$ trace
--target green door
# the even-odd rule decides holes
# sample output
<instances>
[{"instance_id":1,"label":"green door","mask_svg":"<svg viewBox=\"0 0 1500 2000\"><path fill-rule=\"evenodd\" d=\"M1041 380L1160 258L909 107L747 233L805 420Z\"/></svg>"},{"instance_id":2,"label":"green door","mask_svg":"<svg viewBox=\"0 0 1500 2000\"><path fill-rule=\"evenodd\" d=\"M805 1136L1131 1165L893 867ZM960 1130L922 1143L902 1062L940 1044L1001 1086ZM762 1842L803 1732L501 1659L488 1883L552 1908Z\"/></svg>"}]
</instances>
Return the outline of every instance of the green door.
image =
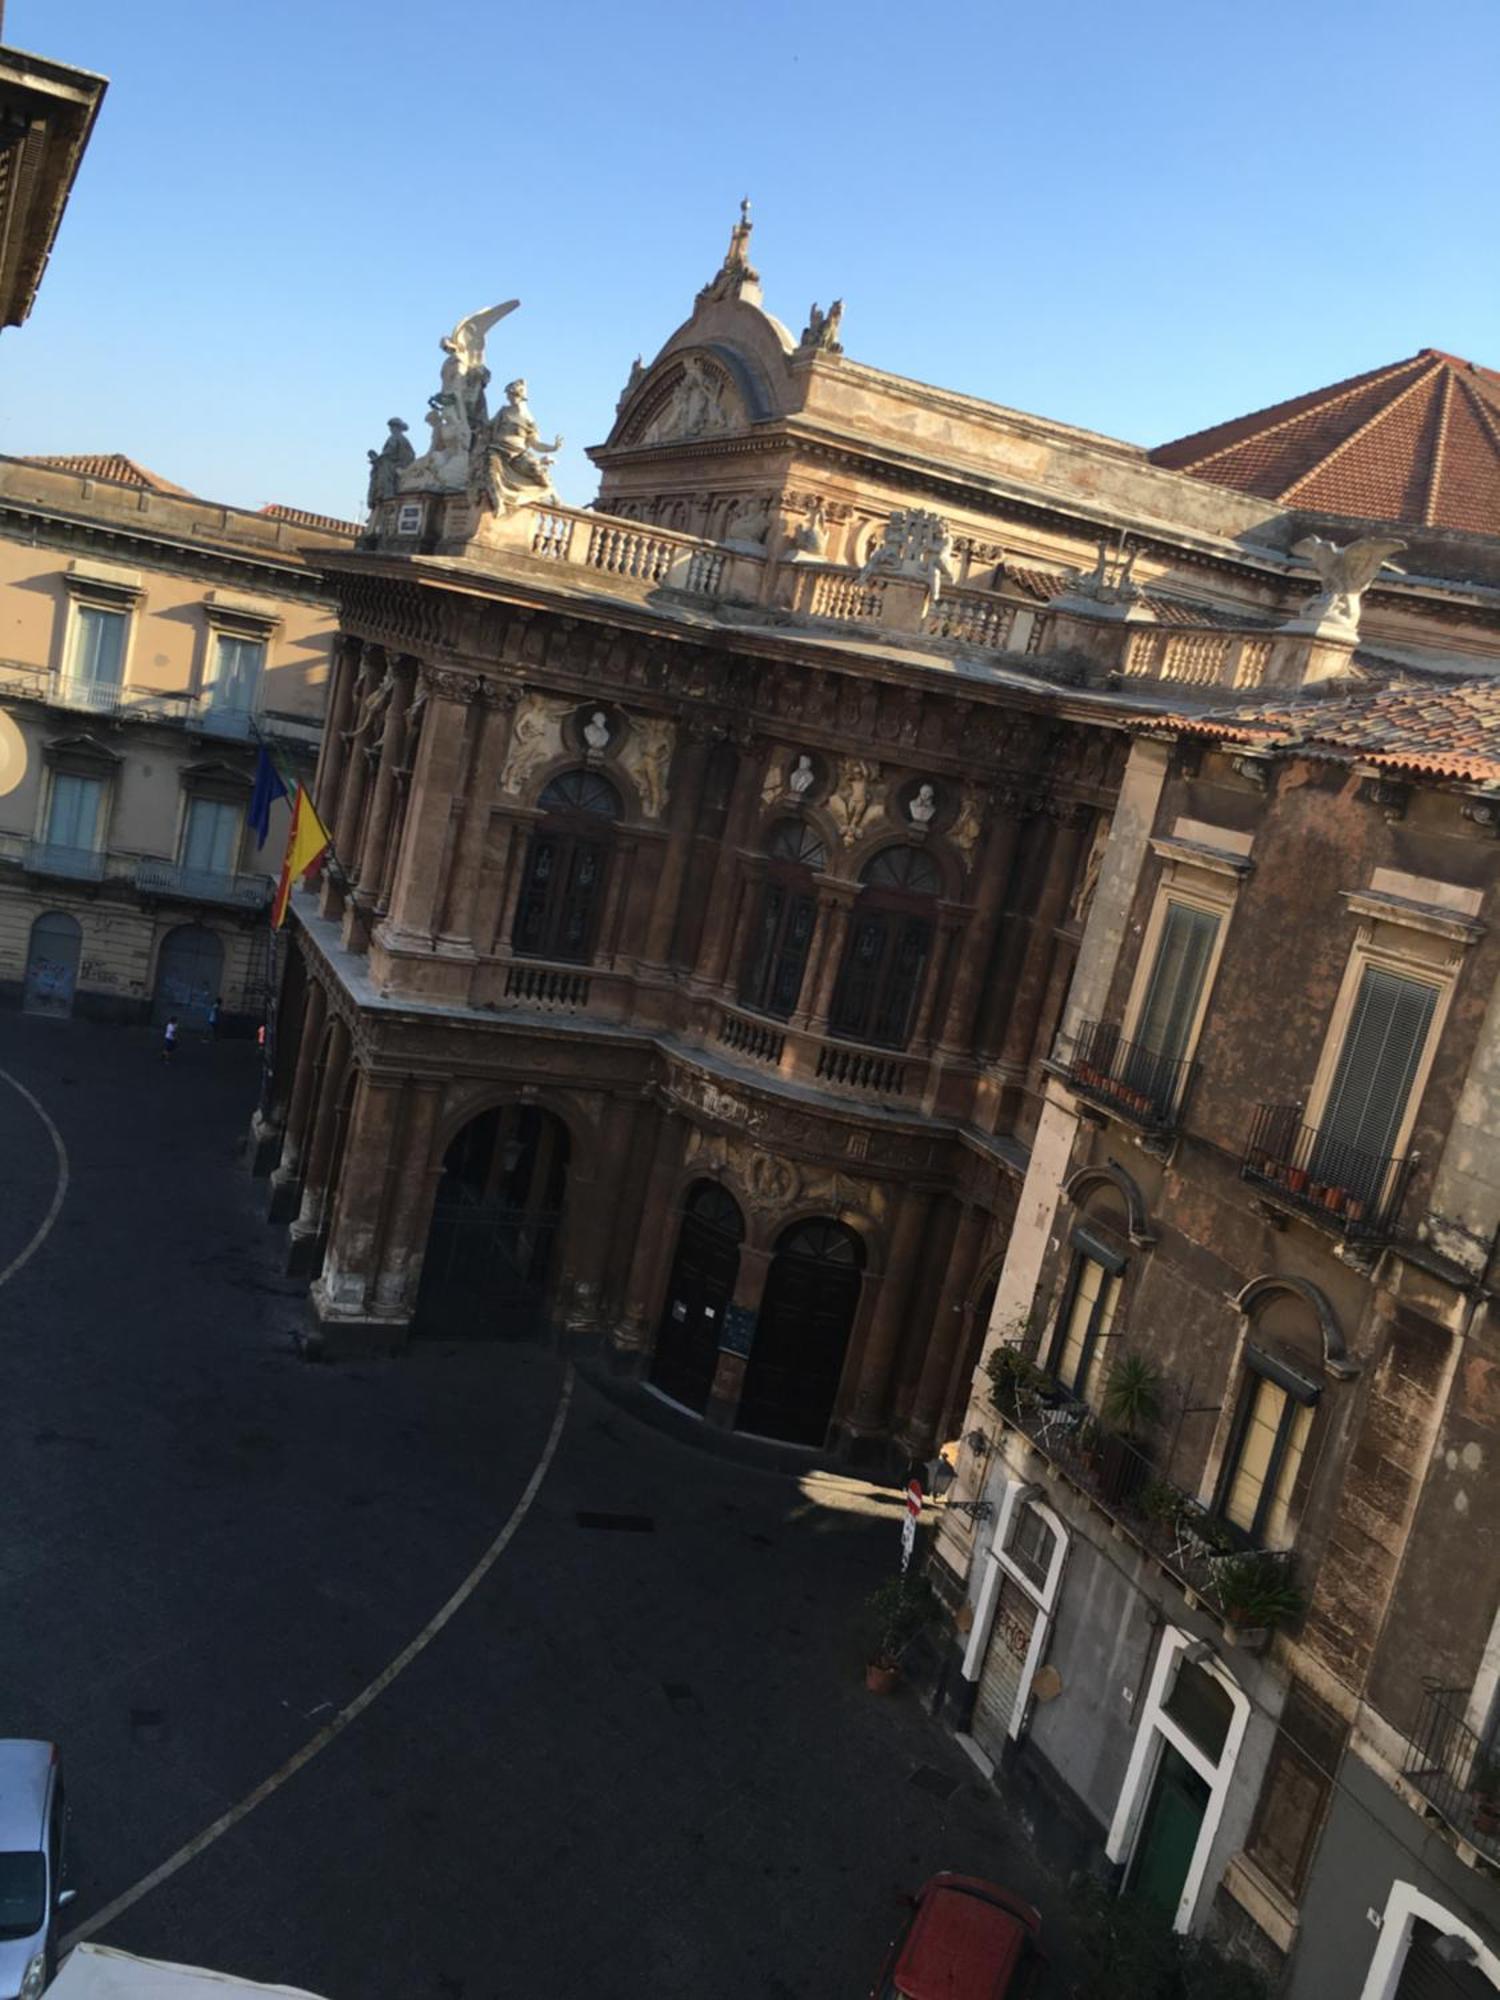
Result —
<instances>
[{"instance_id":1,"label":"green door","mask_svg":"<svg viewBox=\"0 0 1500 2000\"><path fill-rule=\"evenodd\" d=\"M1155 1905L1169 1921L1176 1915L1209 1797L1209 1787L1173 1745L1164 1741L1127 1884L1139 1896Z\"/></svg>"}]
</instances>

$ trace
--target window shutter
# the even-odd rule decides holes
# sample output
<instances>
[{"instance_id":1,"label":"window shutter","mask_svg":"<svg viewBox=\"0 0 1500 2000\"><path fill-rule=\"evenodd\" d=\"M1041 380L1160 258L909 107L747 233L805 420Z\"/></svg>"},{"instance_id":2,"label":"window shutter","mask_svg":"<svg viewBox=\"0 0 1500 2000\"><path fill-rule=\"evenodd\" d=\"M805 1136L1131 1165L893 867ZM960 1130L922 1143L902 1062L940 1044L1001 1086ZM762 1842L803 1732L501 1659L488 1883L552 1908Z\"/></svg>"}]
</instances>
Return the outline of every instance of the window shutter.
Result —
<instances>
[{"instance_id":1,"label":"window shutter","mask_svg":"<svg viewBox=\"0 0 1500 2000\"><path fill-rule=\"evenodd\" d=\"M1372 966L1365 967L1322 1122L1325 1143L1348 1146L1365 1155L1383 1157L1392 1153L1438 996L1434 987Z\"/></svg>"},{"instance_id":2,"label":"window shutter","mask_svg":"<svg viewBox=\"0 0 1500 2000\"><path fill-rule=\"evenodd\" d=\"M1184 1056L1194 1021L1218 927L1218 919L1214 914L1169 900L1147 993L1133 1039L1141 1046L1171 1063Z\"/></svg>"}]
</instances>

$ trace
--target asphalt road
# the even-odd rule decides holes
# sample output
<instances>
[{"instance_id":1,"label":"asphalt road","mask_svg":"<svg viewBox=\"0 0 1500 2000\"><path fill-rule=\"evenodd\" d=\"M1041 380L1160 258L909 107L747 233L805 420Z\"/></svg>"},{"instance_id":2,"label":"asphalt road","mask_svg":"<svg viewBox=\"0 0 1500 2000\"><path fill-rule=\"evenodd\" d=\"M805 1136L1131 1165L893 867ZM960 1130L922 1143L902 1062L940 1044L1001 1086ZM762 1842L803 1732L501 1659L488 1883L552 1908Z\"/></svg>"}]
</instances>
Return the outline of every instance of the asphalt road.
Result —
<instances>
[{"instance_id":1,"label":"asphalt road","mask_svg":"<svg viewBox=\"0 0 1500 2000\"><path fill-rule=\"evenodd\" d=\"M1036 1899L1065 1959L1064 1897L1013 1814L909 1695L884 1701L864 1691L862 1599L896 1559L900 1498L843 1481L812 1484L728 1462L644 1426L577 1380L554 1457L514 1537L452 1619L349 1726L246 1816L98 1933L98 1941L354 2000L636 1999L853 2000L866 1993L902 1912L896 1897L942 1866L993 1877ZM63 1745L73 1806L75 1924L87 1922L278 1770L419 1635L505 1527L541 1459L567 1378L560 1358L536 1344L427 1344L391 1362L330 1368L298 1358L299 1302L238 1151L256 1086L253 1050L188 1042L167 1069L149 1031L46 1022L0 1015L0 1070L34 1094L67 1149L67 1192L41 1247L0 1288L0 1734L51 1736ZM43 1228L58 1187L58 1158L39 1112L0 1080L0 1272Z\"/></svg>"}]
</instances>

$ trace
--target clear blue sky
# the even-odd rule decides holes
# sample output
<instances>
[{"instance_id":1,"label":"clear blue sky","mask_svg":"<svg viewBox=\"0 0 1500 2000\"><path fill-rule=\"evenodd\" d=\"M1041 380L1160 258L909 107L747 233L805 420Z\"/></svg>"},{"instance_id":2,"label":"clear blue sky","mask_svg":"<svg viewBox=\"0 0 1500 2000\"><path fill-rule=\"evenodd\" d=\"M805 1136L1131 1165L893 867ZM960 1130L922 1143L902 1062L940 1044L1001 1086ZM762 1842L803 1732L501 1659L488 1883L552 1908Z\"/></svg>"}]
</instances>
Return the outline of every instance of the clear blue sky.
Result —
<instances>
[{"instance_id":1,"label":"clear blue sky","mask_svg":"<svg viewBox=\"0 0 1500 2000\"><path fill-rule=\"evenodd\" d=\"M567 434L558 485L575 502L595 491L581 447L604 437L633 354L658 349L717 265L741 194L754 198L754 252L770 309L798 331L809 301L845 297L845 348L861 361L1148 444L1434 345L1500 367L1500 267L1494 251L1500 15L1496 0L1260 0L1050 0L1047 5L761 0L753 7L671 1L428 7L392 0L8 0L5 41L106 73L112 83L31 322L0 337L0 448L15 454L120 449L197 492L247 506L276 500L348 516L363 504L364 455L396 413L415 430L436 380L437 338L462 314L511 295L524 303L491 340L495 370L527 374L539 423Z\"/></svg>"}]
</instances>

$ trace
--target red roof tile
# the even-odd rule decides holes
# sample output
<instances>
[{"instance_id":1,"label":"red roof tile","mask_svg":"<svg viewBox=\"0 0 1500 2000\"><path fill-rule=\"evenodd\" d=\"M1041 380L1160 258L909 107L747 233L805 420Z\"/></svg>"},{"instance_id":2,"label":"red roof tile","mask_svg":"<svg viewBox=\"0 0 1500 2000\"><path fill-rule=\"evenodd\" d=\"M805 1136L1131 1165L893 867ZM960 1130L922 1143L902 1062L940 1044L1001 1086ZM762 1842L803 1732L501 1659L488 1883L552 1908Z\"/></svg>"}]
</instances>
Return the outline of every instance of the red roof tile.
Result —
<instances>
[{"instance_id":1,"label":"red roof tile","mask_svg":"<svg viewBox=\"0 0 1500 2000\"><path fill-rule=\"evenodd\" d=\"M1407 359L1166 444L1151 453L1153 463L1299 508L1500 536L1500 374L1436 350L1426 349Z\"/></svg>"},{"instance_id":2,"label":"red roof tile","mask_svg":"<svg viewBox=\"0 0 1500 2000\"><path fill-rule=\"evenodd\" d=\"M363 532L358 524L310 511L278 504L267 504L259 510L262 515L287 522L295 526L317 529L348 536L356 536Z\"/></svg>"},{"instance_id":3,"label":"red roof tile","mask_svg":"<svg viewBox=\"0 0 1500 2000\"><path fill-rule=\"evenodd\" d=\"M87 453L79 454L28 457L21 462L75 473L109 482L181 497L196 497L187 489L171 483L121 453Z\"/></svg>"}]
</instances>

